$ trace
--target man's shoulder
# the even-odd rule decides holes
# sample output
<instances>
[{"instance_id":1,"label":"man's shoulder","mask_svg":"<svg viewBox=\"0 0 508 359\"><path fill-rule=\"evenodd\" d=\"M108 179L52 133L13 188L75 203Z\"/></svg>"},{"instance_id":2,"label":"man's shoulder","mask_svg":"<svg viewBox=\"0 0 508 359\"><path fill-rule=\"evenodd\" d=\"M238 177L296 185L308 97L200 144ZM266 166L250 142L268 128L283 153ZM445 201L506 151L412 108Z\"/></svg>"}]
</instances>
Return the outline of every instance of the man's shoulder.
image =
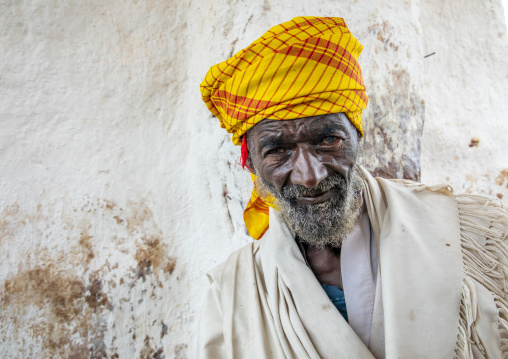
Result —
<instances>
[{"instance_id":1,"label":"man's shoulder","mask_svg":"<svg viewBox=\"0 0 508 359\"><path fill-rule=\"evenodd\" d=\"M252 258L254 261L259 248L259 241L254 241L232 252L226 260L209 270L206 274L208 279L210 283L215 283L220 286L224 274L234 271L237 266L248 265L248 263L244 261L240 260L239 261L240 257L244 258Z\"/></svg>"},{"instance_id":2,"label":"man's shoulder","mask_svg":"<svg viewBox=\"0 0 508 359\"><path fill-rule=\"evenodd\" d=\"M389 187L397 192L417 193L403 198L413 198L415 202L426 201L434 205L429 207L431 211L438 210L445 216L445 212L440 204L445 203L444 201L435 201L435 196L425 196L424 194L430 192L451 198L452 207L448 206L456 215L464 260L467 269L469 259L486 260L490 258L492 266L497 266L498 261L508 266L508 213L502 201L498 198L486 195L455 193L453 187L447 184L429 185L412 181L393 179L376 179L382 182L385 189ZM499 273L499 277L505 277L505 273ZM453 220L446 225L452 225Z\"/></svg>"},{"instance_id":3,"label":"man's shoulder","mask_svg":"<svg viewBox=\"0 0 508 359\"><path fill-rule=\"evenodd\" d=\"M404 179L388 179L376 177L375 181L382 194L383 202L388 206L397 204L391 208L401 213L400 207L407 209L409 214L412 207L418 208L419 214L423 215L428 214L431 218L438 212L448 217L456 216L461 233L468 232L475 232L474 239L485 245L485 238L491 235L492 228L500 228L502 233L506 234L506 229L508 225L508 213L501 200L493 196L462 193L456 193L453 187L448 184L441 184L431 185ZM449 225L456 222L450 220ZM499 240L506 241L505 237Z\"/></svg>"},{"instance_id":4,"label":"man's shoulder","mask_svg":"<svg viewBox=\"0 0 508 359\"><path fill-rule=\"evenodd\" d=\"M450 184L440 184L430 185L410 180L402 179L395 179L375 178L380 182L382 182L384 186L388 186L394 188L402 188L416 192L431 192L443 194L455 198L459 205L459 210L461 204L475 207L478 212L495 210L494 211L499 212L501 218L503 218L507 213L502 201L499 198L487 195L464 193L457 193Z\"/></svg>"},{"instance_id":5,"label":"man's shoulder","mask_svg":"<svg viewBox=\"0 0 508 359\"><path fill-rule=\"evenodd\" d=\"M450 196L455 196L454 190L452 186L448 184L443 184L430 185L423 183L415 181L404 179L389 179L377 177L376 180L386 186L398 188L402 188L419 192L427 191L444 194Z\"/></svg>"}]
</instances>

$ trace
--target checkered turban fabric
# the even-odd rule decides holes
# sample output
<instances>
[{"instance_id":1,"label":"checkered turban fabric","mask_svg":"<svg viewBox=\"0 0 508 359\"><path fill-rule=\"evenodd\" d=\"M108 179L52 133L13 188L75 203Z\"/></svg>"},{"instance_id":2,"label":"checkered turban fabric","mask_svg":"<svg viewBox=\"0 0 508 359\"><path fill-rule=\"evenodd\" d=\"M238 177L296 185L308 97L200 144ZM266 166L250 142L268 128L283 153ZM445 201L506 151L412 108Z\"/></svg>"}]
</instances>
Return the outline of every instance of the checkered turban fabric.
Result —
<instances>
[{"instance_id":1,"label":"checkered turban fabric","mask_svg":"<svg viewBox=\"0 0 508 359\"><path fill-rule=\"evenodd\" d=\"M211 67L201 85L202 98L213 115L219 119L220 125L233 135L232 140L236 145L240 145L242 135L262 119L287 120L333 113L345 112L352 124L363 134L362 125L362 111L367 106L368 98L365 92L361 69L357 61L363 47L357 39L353 37L342 18L328 17L297 17L292 20L276 26L267 31L263 36L227 60Z\"/></svg>"}]
</instances>

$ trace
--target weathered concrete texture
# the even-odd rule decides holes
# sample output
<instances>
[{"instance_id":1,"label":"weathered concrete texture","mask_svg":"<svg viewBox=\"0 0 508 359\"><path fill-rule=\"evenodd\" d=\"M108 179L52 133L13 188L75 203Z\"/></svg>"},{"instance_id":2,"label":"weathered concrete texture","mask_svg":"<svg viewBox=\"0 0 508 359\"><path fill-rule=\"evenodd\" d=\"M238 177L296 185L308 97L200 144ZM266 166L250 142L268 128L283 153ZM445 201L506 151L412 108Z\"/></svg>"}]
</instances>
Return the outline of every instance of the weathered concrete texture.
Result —
<instances>
[{"instance_id":1,"label":"weathered concrete texture","mask_svg":"<svg viewBox=\"0 0 508 359\"><path fill-rule=\"evenodd\" d=\"M417 6L412 2L401 2L378 12L378 16L372 16L367 30L358 34L366 49L363 55L363 70L370 100L368 108L364 113L364 122L365 136L363 164L373 175L388 178L404 178L414 180L420 180L420 140L424 119L424 109L422 97L423 79L421 69L423 57L421 42L421 29L419 23ZM398 18L396 13L404 13Z\"/></svg>"},{"instance_id":2,"label":"weathered concrete texture","mask_svg":"<svg viewBox=\"0 0 508 359\"><path fill-rule=\"evenodd\" d=\"M424 129L422 157L423 180L428 183L450 183L459 192L486 194L500 198L508 206L508 153L506 148L508 137L508 41L503 8L500 1L487 1L443 2L435 0L421 2L421 17L426 54L435 53L424 60L425 76L424 98L426 105L426 117Z\"/></svg>"},{"instance_id":3,"label":"weathered concrete texture","mask_svg":"<svg viewBox=\"0 0 508 359\"><path fill-rule=\"evenodd\" d=\"M97 358L194 358L196 326L206 281L205 271L224 260L231 251L251 241L244 227L242 213L251 191L250 177L238 165L239 152L200 100L198 87L209 67L246 46L273 25L300 15L342 16L365 47L361 60L371 102L365 113L365 162L374 173L391 177L419 178L419 141L423 120L423 37L433 34L420 25L418 1L301 1L297 0L217 1L96 1L64 2L43 0L26 2L4 1L0 5L0 234L0 358L42 357ZM506 126L492 108L502 105L497 95L507 83L501 55L487 44L499 29L488 9L477 11L471 0L461 9L466 17L481 16L482 52L495 59L489 78L476 93L492 103L481 108L493 125L470 134L480 139L479 146L443 147L444 136L435 141L436 150L427 150L423 178L434 179L431 165L440 149L461 157L482 151L500 172L507 167L504 152L499 151ZM453 69L453 80L465 79L473 65L456 68L434 57L425 60L435 61L430 73L441 74ZM451 94L444 105L427 95L426 109L432 118L461 103ZM448 173L459 187L470 172L455 166ZM475 120L466 114L476 108L467 101L459 120L469 127ZM432 132L447 133L451 119L432 122ZM441 9L441 3L425 5L427 25L432 12ZM437 17L441 27L456 14L444 12ZM453 51L474 50L466 40ZM475 56L463 56L463 63L477 64ZM435 177L439 177L445 165L438 165ZM503 177L498 177L499 188L507 185ZM485 164L485 158L476 156L473 161ZM445 49L446 38L435 41ZM453 30L451 39L461 39ZM499 77L501 85L490 85Z\"/></svg>"}]
</instances>

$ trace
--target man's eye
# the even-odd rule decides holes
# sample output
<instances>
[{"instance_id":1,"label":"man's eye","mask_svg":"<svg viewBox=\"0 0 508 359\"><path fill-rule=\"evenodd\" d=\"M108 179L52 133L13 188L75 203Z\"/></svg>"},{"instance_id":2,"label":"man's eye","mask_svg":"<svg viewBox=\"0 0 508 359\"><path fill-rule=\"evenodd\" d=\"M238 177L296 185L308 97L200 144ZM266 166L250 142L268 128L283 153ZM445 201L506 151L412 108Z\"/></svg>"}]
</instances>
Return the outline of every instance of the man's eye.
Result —
<instances>
[{"instance_id":1,"label":"man's eye","mask_svg":"<svg viewBox=\"0 0 508 359\"><path fill-rule=\"evenodd\" d=\"M268 155L280 155L285 153L287 151L283 148L279 147L270 150L265 154Z\"/></svg>"},{"instance_id":2,"label":"man's eye","mask_svg":"<svg viewBox=\"0 0 508 359\"><path fill-rule=\"evenodd\" d=\"M334 136L327 136L323 138L322 137L321 144L329 145L330 144L334 144L340 141L340 139L338 137Z\"/></svg>"}]
</instances>

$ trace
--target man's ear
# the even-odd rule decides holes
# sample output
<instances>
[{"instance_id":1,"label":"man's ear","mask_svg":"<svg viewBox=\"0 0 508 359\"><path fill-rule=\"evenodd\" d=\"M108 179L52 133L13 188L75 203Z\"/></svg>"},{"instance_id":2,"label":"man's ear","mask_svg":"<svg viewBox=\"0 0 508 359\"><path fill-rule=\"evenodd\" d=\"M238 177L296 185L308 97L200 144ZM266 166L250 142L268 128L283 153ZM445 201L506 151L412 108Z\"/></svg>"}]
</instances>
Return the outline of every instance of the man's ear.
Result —
<instances>
[{"instance_id":1,"label":"man's ear","mask_svg":"<svg viewBox=\"0 0 508 359\"><path fill-rule=\"evenodd\" d=\"M253 165L250 152L249 153L246 162L246 167L249 172L255 174L254 166Z\"/></svg>"},{"instance_id":2,"label":"man's ear","mask_svg":"<svg viewBox=\"0 0 508 359\"><path fill-rule=\"evenodd\" d=\"M248 132L243 135L242 138L241 152L242 162L244 165L244 169L247 169L250 173L255 174L255 172L252 159L251 152L254 146L253 147L251 143L248 143L249 139L248 138Z\"/></svg>"}]
</instances>

